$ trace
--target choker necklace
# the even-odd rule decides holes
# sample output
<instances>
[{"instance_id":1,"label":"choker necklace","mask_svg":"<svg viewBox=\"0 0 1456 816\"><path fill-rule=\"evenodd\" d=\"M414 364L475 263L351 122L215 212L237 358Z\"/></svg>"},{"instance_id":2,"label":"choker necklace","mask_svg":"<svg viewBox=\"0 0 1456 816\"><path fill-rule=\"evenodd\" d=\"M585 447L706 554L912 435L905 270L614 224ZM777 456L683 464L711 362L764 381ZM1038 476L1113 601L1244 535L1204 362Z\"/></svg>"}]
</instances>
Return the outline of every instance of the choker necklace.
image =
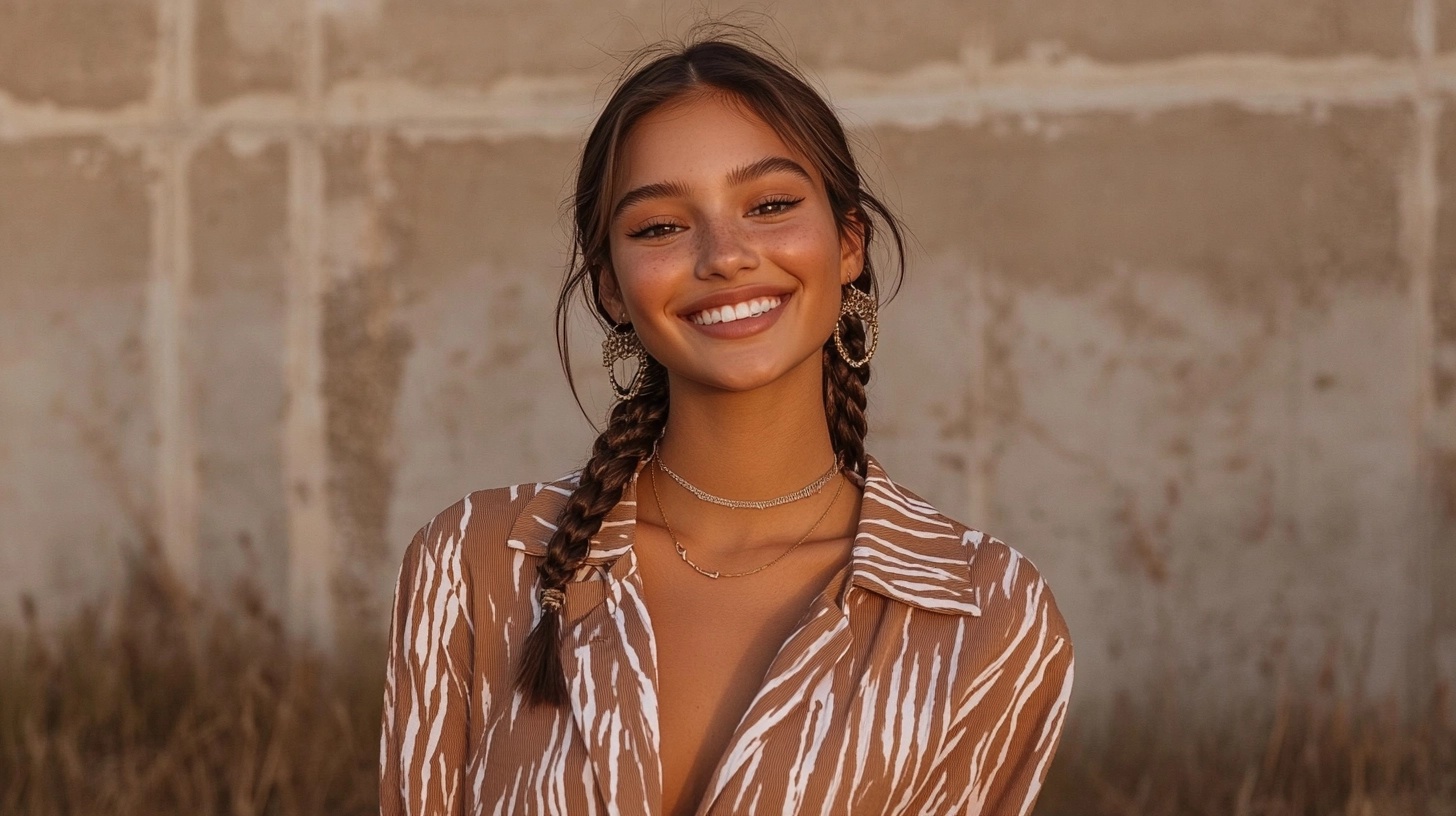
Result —
<instances>
[{"instance_id":1,"label":"choker necklace","mask_svg":"<svg viewBox=\"0 0 1456 816\"><path fill-rule=\"evenodd\" d=\"M708 493L690 483L665 465L654 446L650 459L662 470L681 486L703 501L722 506L738 509L766 509L801 500L817 493L825 487L842 468L842 459L837 454L830 468L812 483L796 491L776 498L754 501L747 501L727 499Z\"/></svg>"},{"instance_id":2,"label":"choker necklace","mask_svg":"<svg viewBox=\"0 0 1456 816\"><path fill-rule=\"evenodd\" d=\"M762 571L774 565L795 550L809 538L828 514L837 501L846 480L841 480L825 510L806 533L789 548L769 562L751 570L733 573L704 570L690 559L685 548L680 542L673 531L662 508L654 471L649 474L656 504L670 538L681 560L698 573L711 579L745 577Z\"/></svg>"}]
</instances>

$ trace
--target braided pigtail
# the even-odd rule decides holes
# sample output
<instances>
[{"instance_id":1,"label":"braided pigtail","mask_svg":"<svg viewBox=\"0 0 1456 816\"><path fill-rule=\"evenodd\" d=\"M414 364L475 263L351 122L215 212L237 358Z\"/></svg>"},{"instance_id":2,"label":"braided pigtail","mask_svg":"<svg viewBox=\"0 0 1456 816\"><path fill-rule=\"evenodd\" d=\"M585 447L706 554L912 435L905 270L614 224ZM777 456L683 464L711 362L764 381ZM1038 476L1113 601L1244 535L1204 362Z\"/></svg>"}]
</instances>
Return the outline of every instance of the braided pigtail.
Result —
<instances>
[{"instance_id":1,"label":"braided pigtail","mask_svg":"<svg viewBox=\"0 0 1456 816\"><path fill-rule=\"evenodd\" d=\"M832 337L824 344L824 401L831 439L834 449L843 459L844 464L862 477L866 476L867 467L864 441L867 430L866 410L867 402L866 385L870 377L870 367L867 363L857 368L850 366L838 352ZM840 316L840 337L847 351L856 359L863 359L866 346L866 332L858 319Z\"/></svg>"},{"instance_id":2,"label":"braided pigtail","mask_svg":"<svg viewBox=\"0 0 1456 816\"><path fill-rule=\"evenodd\" d=\"M592 454L581 473L579 485L568 498L538 571L541 616L525 641L515 684L530 704L558 706L567 703L567 691L560 653L560 621L563 590L588 554L590 538L598 532L605 516L618 502L641 461L648 457L664 428L668 413L668 395L666 370L649 357L640 376L644 378L641 391L636 397L613 406L607 426L595 441Z\"/></svg>"}]
</instances>

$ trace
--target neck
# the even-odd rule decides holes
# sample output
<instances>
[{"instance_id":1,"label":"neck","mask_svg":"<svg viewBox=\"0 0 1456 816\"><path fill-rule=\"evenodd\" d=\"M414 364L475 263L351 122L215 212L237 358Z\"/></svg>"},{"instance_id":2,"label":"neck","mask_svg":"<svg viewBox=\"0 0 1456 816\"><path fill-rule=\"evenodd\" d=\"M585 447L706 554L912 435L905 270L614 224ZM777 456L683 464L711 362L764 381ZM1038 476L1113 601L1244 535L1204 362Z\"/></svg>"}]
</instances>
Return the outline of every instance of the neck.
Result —
<instances>
[{"instance_id":1,"label":"neck","mask_svg":"<svg viewBox=\"0 0 1456 816\"><path fill-rule=\"evenodd\" d=\"M724 392L681 380L670 380L671 405L659 452L662 461L697 488L724 499L759 501L790 494L817 480L834 460L835 455L824 407L821 363L816 359L788 373L772 384L750 392ZM638 520L665 525L661 512L670 520L677 537L708 563L730 568L757 566L752 563L734 564L733 553L752 550L774 556L804 531L812 530L816 539L851 538L859 518L859 491L840 474L813 497L765 509L733 509L700 500L652 466L643 479L655 479L658 496L652 496L651 482L639 485ZM837 487L844 487L839 501L829 501Z\"/></svg>"},{"instance_id":2,"label":"neck","mask_svg":"<svg viewBox=\"0 0 1456 816\"><path fill-rule=\"evenodd\" d=\"M678 474L702 490L727 499L764 500L798 490L822 475L835 456L824 408L819 366L802 366L771 386L742 394L707 389L690 382L670 382L671 410L659 451L662 460Z\"/></svg>"}]
</instances>

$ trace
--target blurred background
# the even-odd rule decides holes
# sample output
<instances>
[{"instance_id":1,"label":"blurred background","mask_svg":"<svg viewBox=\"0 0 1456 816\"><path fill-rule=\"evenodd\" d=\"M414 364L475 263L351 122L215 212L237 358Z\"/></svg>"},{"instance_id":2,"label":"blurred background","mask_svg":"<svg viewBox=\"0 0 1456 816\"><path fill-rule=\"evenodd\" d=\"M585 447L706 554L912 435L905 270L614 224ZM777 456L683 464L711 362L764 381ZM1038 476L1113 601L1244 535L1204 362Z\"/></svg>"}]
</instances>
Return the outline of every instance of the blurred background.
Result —
<instances>
[{"instance_id":1,"label":"blurred background","mask_svg":"<svg viewBox=\"0 0 1456 816\"><path fill-rule=\"evenodd\" d=\"M871 391L871 450L894 476L951 515L1017 546L1047 574L1077 642L1077 684L1066 739L1039 813L1456 813L1456 742L1449 686L1456 668L1456 0L1042 0L758 3L738 17L794 56L844 114L866 168L917 239L903 291L886 309ZM582 464L592 436L558 369L551 316L568 246L562 213L577 150L626 53L740 6L714 3L437 0L0 0L0 811L7 813L369 813L387 609L399 558L414 529L471 489L555 477ZM594 327L582 317L573 344L587 412L600 421L608 405Z\"/></svg>"}]
</instances>

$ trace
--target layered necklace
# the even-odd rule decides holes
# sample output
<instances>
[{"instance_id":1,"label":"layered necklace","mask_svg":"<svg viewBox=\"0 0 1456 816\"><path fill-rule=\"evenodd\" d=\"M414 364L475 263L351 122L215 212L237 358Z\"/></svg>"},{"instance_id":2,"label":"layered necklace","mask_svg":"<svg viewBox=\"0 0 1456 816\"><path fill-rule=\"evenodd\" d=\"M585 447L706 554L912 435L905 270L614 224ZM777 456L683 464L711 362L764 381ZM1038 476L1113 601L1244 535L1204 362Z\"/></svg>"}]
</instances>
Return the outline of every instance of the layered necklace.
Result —
<instances>
[{"instance_id":1,"label":"layered necklace","mask_svg":"<svg viewBox=\"0 0 1456 816\"><path fill-rule=\"evenodd\" d=\"M680 559L698 573L712 579L743 577L755 574L776 564L808 540L835 504L844 484L842 478L824 511L804 535L791 546L772 560L754 569L738 572L726 572L704 569L693 561L671 527L662 505L656 482L656 470L660 469L700 500L735 509L766 509L805 499L820 492L841 470L842 460L837 455L829 470L813 482L798 490L775 498L757 501L741 501L722 498L702 490L665 466L655 447L648 461L653 470L649 473L654 499L670 538Z\"/></svg>"},{"instance_id":2,"label":"layered necklace","mask_svg":"<svg viewBox=\"0 0 1456 816\"><path fill-rule=\"evenodd\" d=\"M718 505L738 509L766 509L798 501L813 495L821 491L842 467L841 459L837 455L829 469L813 482L800 489L776 498L756 501L745 501L722 498L700 489L666 466L662 461L655 448L651 457L659 468L684 488L701 500Z\"/></svg>"}]
</instances>

